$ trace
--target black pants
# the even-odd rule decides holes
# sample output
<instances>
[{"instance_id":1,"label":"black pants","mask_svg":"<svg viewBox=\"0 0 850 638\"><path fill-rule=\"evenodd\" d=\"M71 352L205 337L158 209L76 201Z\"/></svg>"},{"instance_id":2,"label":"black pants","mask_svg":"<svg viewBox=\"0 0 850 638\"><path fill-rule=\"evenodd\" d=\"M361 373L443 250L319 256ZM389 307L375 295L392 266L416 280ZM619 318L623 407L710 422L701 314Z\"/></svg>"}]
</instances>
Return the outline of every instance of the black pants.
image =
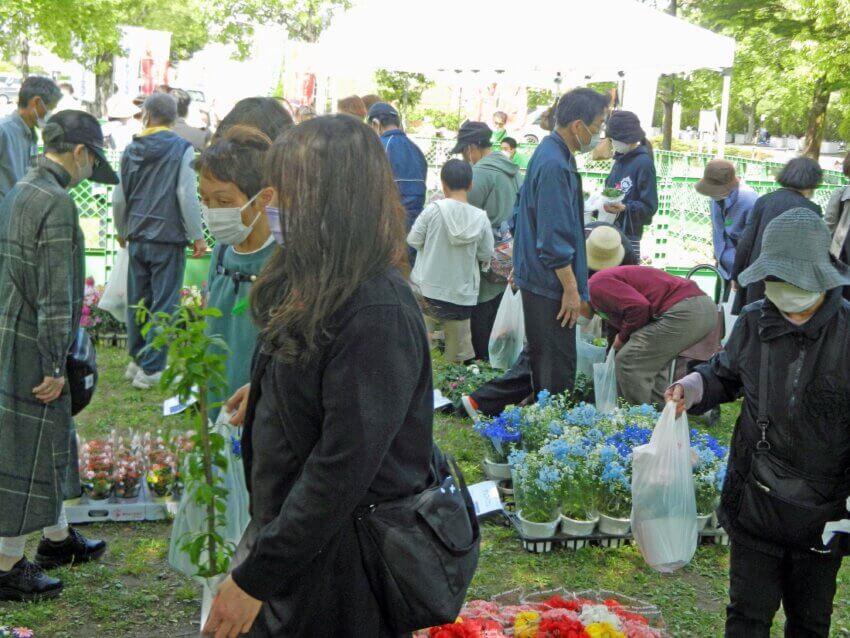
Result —
<instances>
[{"instance_id":1,"label":"black pants","mask_svg":"<svg viewBox=\"0 0 850 638\"><path fill-rule=\"evenodd\" d=\"M513 367L502 376L487 383L470 395L478 405L480 411L487 416L498 416L509 405L516 405L533 395L532 378L530 361L527 348L524 348Z\"/></svg>"},{"instance_id":2,"label":"black pants","mask_svg":"<svg viewBox=\"0 0 850 638\"><path fill-rule=\"evenodd\" d=\"M471 338L476 360L489 360L489 341L497 313L504 293L500 293L495 299L481 303L475 306L472 312L470 324L471 326Z\"/></svg>"},{"instance_id":3,"label":"black pants","mask_svg":"<svg viewBox=\"0 0 850 638\"><path fill-rule=\"evenodd\" d=\"M730 571L730 603L727 608L726 638L769 638L773 618L781 602L786 616L785 638L828 638L838 571L841 565L841 558L788 550L783 557L778 558L733 542L731 548Z\"/></svg>"},{"instance_id":4,"label":"black pants","mask_svg":"<svg viewBox=\"0 0 850 638\"><path fill-rule=\"evenodd\" d=\"M533 393L537 395L541 390L547 390L553 395L562 393L566 390L572 390L575 383L577 360L575 328L562 327L557 318L561 305L559 301L522 290L523 309L529 357L532 374Z\"/></svg>"}]
</instances>

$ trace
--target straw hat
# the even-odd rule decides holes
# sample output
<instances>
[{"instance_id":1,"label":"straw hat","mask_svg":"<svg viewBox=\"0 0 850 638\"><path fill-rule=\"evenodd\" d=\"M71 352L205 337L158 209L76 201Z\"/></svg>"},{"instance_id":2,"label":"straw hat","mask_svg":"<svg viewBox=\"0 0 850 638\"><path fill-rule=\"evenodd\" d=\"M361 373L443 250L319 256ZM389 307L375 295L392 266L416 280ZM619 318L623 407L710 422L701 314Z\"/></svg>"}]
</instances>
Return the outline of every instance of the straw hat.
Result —
<instances>
[{"instance_id":1,"label":"straw hat","mask_svg":"<svg viewBox=\"0 0 850 638\"><path fill-rule=\"evenodd\" d=\"M594 229L586 240L586 247L588 268L596 272L621 265L625 255L625 250L620 232L616 228L609 226L601 226Z\"/></svg>"},{"instance_id":2,"label":"straw hat","mask_svg":"<svg viewBox=\"0 0 850 638\"><path fill-rule=\"evenodd\" d=\"M784 213L769 223L764 232L760 256L738 278L740 285L747 286L772 276L810 292L823 292L839 287L850 285L850 276L845 265L835 263L830 259L831 236L826 224L816 213L804 208L794 208Z\"/></svg>"}]
</instances>

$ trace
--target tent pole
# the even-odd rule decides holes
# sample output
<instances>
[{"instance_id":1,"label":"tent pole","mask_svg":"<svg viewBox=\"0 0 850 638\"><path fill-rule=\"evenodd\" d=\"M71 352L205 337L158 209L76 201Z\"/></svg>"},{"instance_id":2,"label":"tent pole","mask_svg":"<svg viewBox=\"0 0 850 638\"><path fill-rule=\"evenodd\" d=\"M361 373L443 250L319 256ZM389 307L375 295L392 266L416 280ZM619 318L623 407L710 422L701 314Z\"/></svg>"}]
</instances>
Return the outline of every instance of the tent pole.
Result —
<instances>
[{"instance_id":1,"label":"tent pole","mask_svg":"<svg viewBox=\"0 0 850 638\"><path fill-rule=\"evenodd\" d=\"M731 86L731 67L723 70L722 102L721 105L720 131L720 138L718 142L718 157L723 158L725 155L725 149L727 133Z\"/></svg>"}]
</instances>

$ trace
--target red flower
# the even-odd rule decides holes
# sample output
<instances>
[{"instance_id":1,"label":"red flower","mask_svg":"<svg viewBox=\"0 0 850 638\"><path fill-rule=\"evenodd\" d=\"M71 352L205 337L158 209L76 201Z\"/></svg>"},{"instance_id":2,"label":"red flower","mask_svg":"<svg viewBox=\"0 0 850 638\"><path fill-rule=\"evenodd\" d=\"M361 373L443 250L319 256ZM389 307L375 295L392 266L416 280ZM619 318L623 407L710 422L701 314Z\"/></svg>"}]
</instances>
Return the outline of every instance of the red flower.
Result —
<instances>
[{"instance_id":1,"label":"red flower","mask_svg":"<svg viewBox=\"0 0 850 638\"><path fill-rule=\"evenodd\" d=\"M94 287L95 283L94 278L90 276L91 277L86 278L85 283L85 285L90 287Z\"/></svg>"},{"instance_id":2,"label":"red flower","mask_svg":"<svg viewBox=\"0 0 850 638\"><path fill-rule=\"evenodd\" d=\"M583 601L571 600L566 600L557 595L544 602L541 606L542 608L561 609L566 609L578 613L583 605Z\"/></svg>"},{"instance_id":3,"label":"red flower","mask_svg":"<svg viewBox=\"0 0 850 638\"><path fill-rule=\"evenodd\" d=\"M561 620L545 619L540 622L538 638L590 638L581 622L577 620L565 618Z\"/></svg>"},{"instance_id":4,"label":"red flower","mask_svg":"<svg viewBox=\"0 0 850 638\"><path fill-rule=\"evenodd\" d=\"M429 631L430 638L479 638L480 632L466 622L459 622L436 627L432 627Z\"/></svg>"}]
</instances>

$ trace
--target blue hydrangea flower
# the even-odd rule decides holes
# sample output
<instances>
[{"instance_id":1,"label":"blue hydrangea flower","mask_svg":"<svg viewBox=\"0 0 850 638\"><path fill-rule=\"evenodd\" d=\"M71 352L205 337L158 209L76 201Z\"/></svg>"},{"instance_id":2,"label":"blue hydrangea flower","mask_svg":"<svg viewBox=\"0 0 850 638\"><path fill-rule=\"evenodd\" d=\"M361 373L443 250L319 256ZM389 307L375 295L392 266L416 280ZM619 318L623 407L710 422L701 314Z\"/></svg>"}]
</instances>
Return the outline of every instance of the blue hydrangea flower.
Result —
<instances>
[{"instance_id":1,"label":"blue hydrangea flower","mask_svg":"<svg viewBox=\"0 0 850 638\"><path fill-rule=\"evenodd\" d=\"M537 396L537 404L541 407L546 407L550 404L551 400L551 395L549 391L544 389L539 392Z\"/></svg>"}]
</instances>

